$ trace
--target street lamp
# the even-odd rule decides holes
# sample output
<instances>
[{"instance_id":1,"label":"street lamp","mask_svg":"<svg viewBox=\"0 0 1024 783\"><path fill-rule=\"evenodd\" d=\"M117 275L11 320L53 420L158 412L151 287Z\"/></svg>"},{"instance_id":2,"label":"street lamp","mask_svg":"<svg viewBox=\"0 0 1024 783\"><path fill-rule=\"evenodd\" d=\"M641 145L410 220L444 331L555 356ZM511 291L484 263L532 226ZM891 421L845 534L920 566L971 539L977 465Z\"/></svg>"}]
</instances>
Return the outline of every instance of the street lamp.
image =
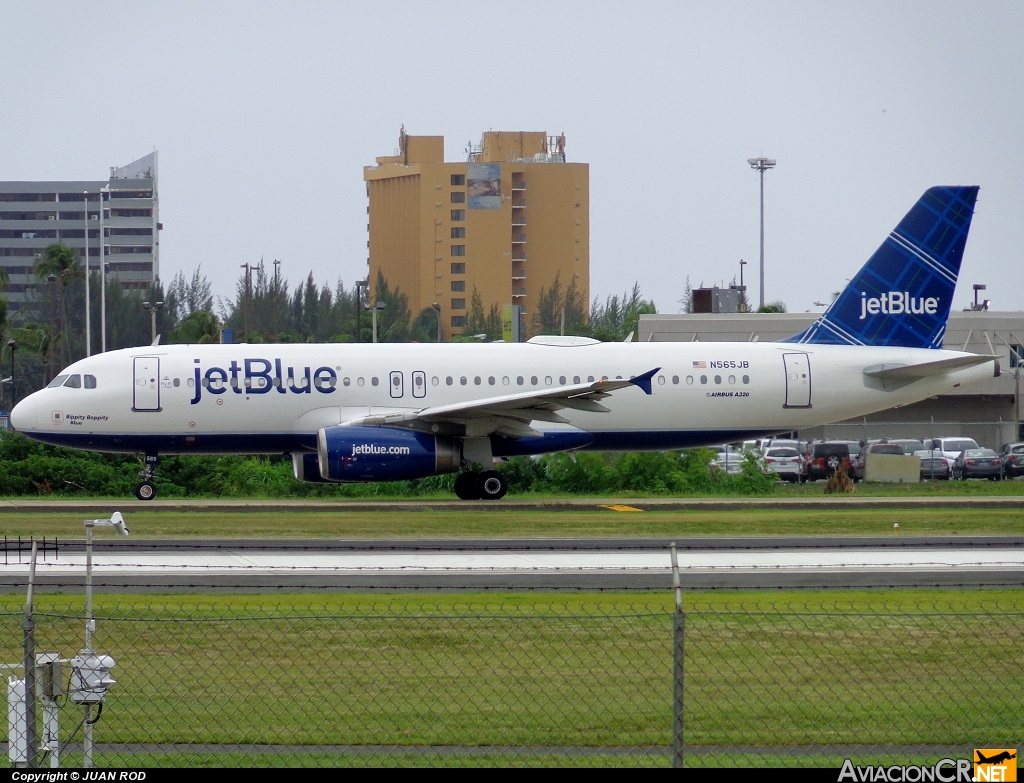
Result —
<instances>
[{"instance_id":1,"label":"street lamp","mask_svg":"<svg viewBox=\"0 0 1024 783\"><path fill-rule=\"evenodd\" d=\"M435 301L432 306L436 313L437 321L437 342L440 343L441 341L441 305Z\"/></svg>"},{"instance_id":2,"label":"street lamp","mask_svg":"<svg viewBox=\"0 0 1024 783\"><path fill-rule=\"evenodd\" d=\"M146 300L143 304L144 309L150 312L151 320L151 345L157 345L156 321L157 314L163 307L165 302L161 301L151 303Z\"/></svg>"},{"instance_id":3,"label":"street lamp","mask_svg":"<svg viewBox=\"0 0 1024 783\"><path fill-rule=\"evenodd\" d=\"M362 300L362 290L368 288L369 280L364 280L356 281L355 285L356 289L356 342L361 342L361 320Z\"/></svg>"},{"instance_id":4,"label":"street lamp","mask_svg":"<svg viewBox=\"0 0 1024 783\"><path fill-rule=\"evenodd\" d=\"M88 223L88 191L83 191L84 245L85 277L85 320L86 342L86 353L87 357L91 356L91 311L90 288L90 267L88 235L89 226Z\"/></svg>"},{"instance_id":5,"label":"street lamp","mask_svg":"<svg viewBox=\"0 0 1024 783\"><path fill-rule=\"evenodd\" d=\"M104 242L104 228L103 224L104 206L104 191L109 201L110 188L108 184L99 190L99 254L101 293L101 352L106 352L106 337L107 333L106 326L106 257Z\"/></svg>"},{"instance_id":6,"label":"street lamp","mask_svg":"<svg viewBox=\"0 0 1024 783\"><path fill-rule=\"evenodd\" d=\"M747 262L742 259L739 261L740 271L740 294L742 299L741 304L743 308L743 312L746 312L748 308L745 296L744 272L744 268Z\"/></svg>"},{"instance_id":7,"label":"street lamp","mask_svg":"<svg viewBox=\"0 0 1024 783\"><path fill-rule=\"evenodd\" d=\"M12 412L17 402L16 393L16 374L15 370L16 366L15 357L15 353L18 347L16 340L12 339L8 342L11 358L11 374L10 378L11 390L11 408Z\"/></svg>"},{"instance_id":8,"label":"street lamp","mask_svg":"<svg viewBox=\"0 0 1024 783\"><path fill-rule=\"evenodd\" d=\"M240 268L245 269L245 294L243 310L243 319L244 335L243 342L248 342L249 305L251 294L251 275L252 269L256 267L247 262L240 265Z\"/></svg>"},{"instance_id":9,"label":"street lamp","mask_svg":"<svg viewBox=\"0 0 1024 783\"><path fill-rule=\"evenodd\" d=\"M752 158L747 161L752 168L760 173L760 301L759 308L763 308L765 304L764 265L764 172L776 166L776 160L763 157L757 158Z\"/></svg>"}]
</instances>

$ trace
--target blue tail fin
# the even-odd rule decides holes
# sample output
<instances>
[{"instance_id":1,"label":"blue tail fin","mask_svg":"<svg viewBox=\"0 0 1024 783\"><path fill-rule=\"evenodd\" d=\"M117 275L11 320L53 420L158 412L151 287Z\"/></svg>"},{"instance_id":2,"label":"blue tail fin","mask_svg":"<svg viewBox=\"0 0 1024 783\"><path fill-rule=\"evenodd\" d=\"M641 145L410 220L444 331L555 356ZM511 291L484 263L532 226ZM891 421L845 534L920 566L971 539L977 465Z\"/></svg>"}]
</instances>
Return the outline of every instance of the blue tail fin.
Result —
<instances>
[{"instance_id":1,"label":"blue tail fin","mask_svg":"<svg viewBox=\"0 0 1024 783\"><path fill-rule=\"evenodd\" d=\"M927 190L829 308L805 331L782 342L941 348L945 330L978 191L976 186L936 187Z\"/></svg>"}]
</instances>

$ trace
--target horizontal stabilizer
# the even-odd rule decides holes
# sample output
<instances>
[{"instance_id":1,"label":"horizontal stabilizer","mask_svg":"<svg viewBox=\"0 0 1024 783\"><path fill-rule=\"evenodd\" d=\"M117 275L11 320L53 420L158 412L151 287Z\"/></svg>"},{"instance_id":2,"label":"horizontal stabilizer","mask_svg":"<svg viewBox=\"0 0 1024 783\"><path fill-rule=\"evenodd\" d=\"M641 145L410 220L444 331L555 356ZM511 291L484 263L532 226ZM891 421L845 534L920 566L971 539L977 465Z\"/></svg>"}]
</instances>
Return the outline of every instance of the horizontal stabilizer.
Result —
<instances>
[{"instance_id":1,"label":"horizontal stabilizer","mask_svg":"<svg viewBox=\"0 0 1024 783\"><path fill-rule=\"evenodd\" d=\"M998 357L991 355L962 355L956 357L934 361L908 365L883 364L869 367L864 370L865 375L885 381L907 381L939 375L993 361L997 361ZM999 367L997 362L995 374L999 375Z\"/></svg>"}]
</instances>

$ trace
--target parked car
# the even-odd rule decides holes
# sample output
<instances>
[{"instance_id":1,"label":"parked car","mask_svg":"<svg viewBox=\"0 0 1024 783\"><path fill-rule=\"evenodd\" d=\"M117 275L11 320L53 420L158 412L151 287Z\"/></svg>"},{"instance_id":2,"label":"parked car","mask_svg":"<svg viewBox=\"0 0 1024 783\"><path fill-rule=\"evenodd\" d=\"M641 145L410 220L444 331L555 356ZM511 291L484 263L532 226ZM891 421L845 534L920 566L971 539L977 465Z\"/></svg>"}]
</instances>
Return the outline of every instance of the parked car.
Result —
<instances>
[{"instance_id":1,"label":"parked car","mask_svg":"<svg viewBox=\"0 0 1024 783\"><path fill-rule=\"evenodd\" d=\"M801 468L800 481L813 481L831 476L841 465L849 475L850 467L850 444L846 441L812 441L808 446Z\"/></svg>"},{"instance_id":2,"label":"parked car","mask_svg":"<svg viewBox=\"0 0 1024 783\"><path fill-rule=\"evenodd\" d=\"M975 449L964 449L955 460L952 469L952 478L962 480L970 478L986 478L990 480L998 480L1002 478L1001 461L998 455L993 449L985 448L977 448Z\"/></svg>"},{"instance_id":3,"label":"parked car","mask_svg":"<svg viewBox=\"0 0 1024 783\"><path fill-rule=\"evenodd\" d=\"M951 472L952 460L947 459L940 451L933 451L926 448L913 453L920 458L920 480L947 480L951 478Z\"/></svg>"},{"instance_id":4,"label":"parked car","mask_svg":"<svg viewBox=\"0 0 1024 783\"><path fill-rule=\"evenodd\" d=\"M857 454L851 457L851 478L855 481L863 481L865 477L865 468L868 455L874 453L896 455L905 455L905 450L901 445L887 442L878 442L870 444Z\"/></svg>"},{"instance_id":5,"label":"parked car","mask_svg":"<svg viewBox=\"0 0 1024 783\"><path fill-rule=\"evenodd\" d=\"M796 448L790 447L770 447L764 453L764 467L765 473L771 473L776 475L778 479L795 483L799 481L801 472L802 456Z\"/></svg>"},{"instance_id":6,"label":"parked car","mask_svg":"<svg viewBox=\"0 0 1024 783\"><path fill-rule=\"evenodd\" d=\"M979 444L973 439L968 437L955 436L951 437L942 437L923 440L923 448L940 452L952 463L961 452L966 449L975 449L980 448Z\"/></svg>"},{"instance_id":7,"label":"parked car","mask_svg":"<svg viewBox=\"0 0 1024 783\"><path fill-rule=\"evenodd\" d=\"M742 472L742 465L744 458L744 452L729 445L711 446L711 450L715 452L715 456L709 464L709 466L713 471L718 470L722 470L729 474L738 474Z\"/></svg>"},{"instance_id":8,"label":"parked car","mask_svg":"<svg viewBox=\"0 0 1024 783\"><path fill-rule=\"evenodd\" d=\"M904 453L910 455L924 449L924 445L922 441L918 439L894 438L889 438L886 442L893 444L897 444L903 447Z\"/></svg>"},{"instance_id":9,"label":"parked car","mask_svg":"<svg viewBox=\"0 0 1024 783\"><path fill-rule=\"evenodd\" d=\"M1000 455L1002 472L1003 478L1014 478L1024 475L1024 442L1007 443L1001 448Z\"/></svg>"}]
</instances>

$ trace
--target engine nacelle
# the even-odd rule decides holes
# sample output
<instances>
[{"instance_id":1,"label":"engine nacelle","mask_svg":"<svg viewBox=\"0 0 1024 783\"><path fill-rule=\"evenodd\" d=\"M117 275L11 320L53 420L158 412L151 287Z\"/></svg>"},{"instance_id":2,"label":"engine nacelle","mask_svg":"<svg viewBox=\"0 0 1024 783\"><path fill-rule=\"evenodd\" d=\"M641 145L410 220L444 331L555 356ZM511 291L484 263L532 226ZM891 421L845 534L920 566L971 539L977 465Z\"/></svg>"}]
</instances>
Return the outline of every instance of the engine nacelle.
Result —
<instances>
[{"instance_id":1,"label":"engine nacelle","mask_svg":"<svg viewBox=\"0 0 1024 783\"><path fill-rule=\"evenodd\" d=\"M410 431L379 427L359 427L333 426L319 429L317 458L321 479L333 482L350 482L408 480L457 471L461 466L461 443L455 439Z\"/></svg>"},{"instance_id":2,"label":"engine nacelle","mask_svg":"<svg viewBox=\"0 0 1024 783\"><path fill-rule=\"evenodd\" d=\"M292 454L293 468L293 472L294 478L298 481L308 483L333 483L327 481L320 476L319 462L317 453L298 453Z\"/></svg>"}]
</instances>

